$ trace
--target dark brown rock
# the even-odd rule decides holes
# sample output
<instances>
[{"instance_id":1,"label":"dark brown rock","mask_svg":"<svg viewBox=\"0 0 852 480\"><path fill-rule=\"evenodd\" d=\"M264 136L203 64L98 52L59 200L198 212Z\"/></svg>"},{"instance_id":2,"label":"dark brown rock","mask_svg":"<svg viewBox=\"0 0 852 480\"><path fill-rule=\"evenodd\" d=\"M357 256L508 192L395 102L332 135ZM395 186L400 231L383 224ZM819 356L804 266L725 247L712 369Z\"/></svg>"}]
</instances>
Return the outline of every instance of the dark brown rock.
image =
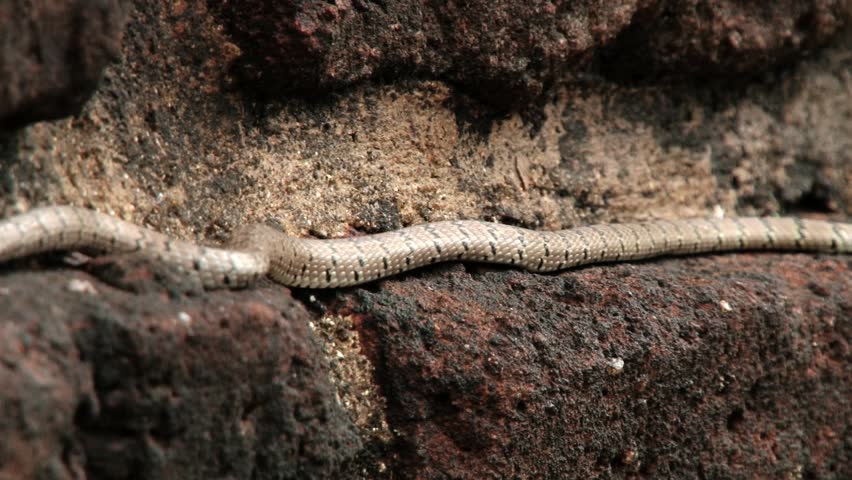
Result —
<instances>
[{"instance_id":1,"label":"dark brown rock","mask_svg":"<svg viewBox=\"0 0 852 480\"><path fill-rule=\"evenodd\" d=\"M684 2L645 0L558 2L535 0L526 2L504 1L439 2L435 1L363 2L241 0L211 3L243 53L238 67L253 88L275 94L292 91L318 93L363 80L420 76L446 79L464 87L474 95L501 106L517 106L536 98L569 72L584 70L597 52L605 52L604 71L626 75L672 74L701 76L758 73L823 43L850 19L849 2L743 2L703 0Z\"/></svg>"},{"instance_id":2,"label":"dark brown rock","mask_svg":"<svg viewBox=\"0 0 852 480\"><path fill-rule=\"evenodd\" d=\"M469 2L418 1L380 2L357 1L333 4L320 1L293 1L243 0L234 2L212 2L243 52L241 69L254 84L267 91L324 91L367 79L423 75L450 79L499 104L514 104L538 95L571 65L587 57L599 45L608 41L629 23L640 1L626 0L615 5L597 0L574 2L555 2L536 0L527 2L478 0Z\"/></svg>"},{"instance_id":3,"label":"dark brown rock","mask_svg":"<svg viewBox=\"0 0 852 480\"><path fill-rule=\"evenodd\" d=\"M404 281L389 281L377 292L361 291L350 297L349 308L359 316L363 338L379 368L378 377L388 397L388 421L400 434L400 453L393 469L405 478L622 478L637 474L666 478L787 478L847 478L852 472L845 434L852 391L852 366L849 341L852 336L852 277L848 258L816 258L807 255L739 254L587 268L554 276L454 266L439 269L446 273L413 275Z\"/></svg>"},{"instance_id":4,"label":"dark brown rock","mask_svg":"<svg viewBox=\"0 0 852 480\"><path fill-rule=\"evenodd\" d=\"M39 0L11 0L0 4L0 127L18 126L32 121L54 119L77 113L95 89L105 67L119 56L121 39L127 12L127 2L123 0L71 1L62 2Z\"/></svg>"},{"instance_id":5,"label":"dark brown rock","mask_svg":"<svg viewBox=\"0 0 852 480\"><path fill-rule=\"evenodd\" d=\"M601 67L608 73L623 79L649 78L661 76L691 77L700 79L756 75L781 64L790 62L826 42L842 27L847 24L852 16L852 4L847 0L777 1L690 0L686 1L660 1L637 17L606 51Z\"/></svg>"},{"instance_id":6,"label":"dark brown rock","mask_svg":"<svg viewBox=\"0 0 852 480\"><path fill-rule=\"evenodd\" d=\"M92 283L106 301L56 291L83 272L43 273L43 265L0 266L10 295L0 297L2 355L0 413L0 473L19 478L108 477L132 463L137 478L232 478L294 475L363 478L433 476L448 465L457 474L527 477L596 472L601 476L690 477L849 477L849 446L838 426L848 423L848 368L848 259L732 255L721 261L691 259L586 269L554 277L454 265L343 293L299 292L299 297L323 316L311 319L327 340L325 353L304 342L304 311L291 309L282 288L204 294L171 275L102 261L88 269L134 295ZM100 88L75 121L41 122L0 139L0 206L3 217L38 205L71 204L99 209L179 238L215 243L246 223L265 220L297 235L340 236L450 218L494 219L544 230L600 222L707 215L717 205L729 214L819 213L848 221L852 208L850 31L792 68L727 85L649 84L628 87L591 74L564 86L537 112L498 114L440 81L407 81L411 70L381 70L389 85L366 84L315 103L280 97L253 103L232 82L230 66L239 55L282 54L276 50L253 52L207 10L208 0L135 2L119 64L107 69ZM178 407L160 399L176 389L132 371L118 388L110 386L107 368L127 359L183 387ZM182 310L210 329L178 346L184 337L161 332ZM253 409L246 392L266 392L287 384L286 394ZM236 355L247 347L265 362L285 364L279 375ZM336 393L357 428L363 448L353 446L352 428L328 398ZM451 70L415 73L464 83ZM622 25L620 33L656 3L647 2ZM776 329L779 312L799 326ZM96 332L97 345L67 325ZM273 305L249 322L243 311ZM264 429L253 446L240 433ZM52 312L82 311L77 322ZM331 412L323 422L305 404ZM350 298L349 315L331 299ZM331 395L322 369L333 368ZM722 317L720 299L727 299L733 311ZM33 362L19 358L28 341ZM503 336L478 341L489 328ZM288 352L307 352L287 365ZM229 329L211 326L226 315ZM738 328L751 344L735 343ZM371 80L379 70L353 73ZM152 333L132 326L159 324ZM373 361L359 357L361 344ZM614 359L626 361L620 375Z\"/></svg>"},{"instance_id":7,"label":"dark brown rock","mask_svg":"<svg viewBox=\"0 0 852 480\"><path fill-rule=\"evenodd\" d=\"M360 447L360 441L329 386L323 358L308 328L306 312L279 287L192 297L170 295L150 284L147 293L133 294L110 287L81 272L54 272L33 274L13 273L0 277L0 478L159 478L330 478Z\"/></svg>"}]
</instances>

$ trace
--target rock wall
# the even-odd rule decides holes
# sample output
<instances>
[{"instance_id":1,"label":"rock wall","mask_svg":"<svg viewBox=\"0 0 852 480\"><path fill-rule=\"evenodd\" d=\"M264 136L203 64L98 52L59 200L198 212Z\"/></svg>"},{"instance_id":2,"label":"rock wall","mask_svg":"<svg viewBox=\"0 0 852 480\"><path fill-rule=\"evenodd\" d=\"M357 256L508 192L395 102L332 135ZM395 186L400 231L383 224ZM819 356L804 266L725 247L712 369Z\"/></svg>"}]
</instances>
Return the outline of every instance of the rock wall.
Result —
<instances>
[{"instance_id":1,"label":"rock wall","mask_svg":"<svg viewBox=\"0 0 852 480\"><path fill-rule=\"evenodd\" d=\"M298 236L332 237L377 232L426 221L471 217L548 230L589 223L726 214L791 214L848 221L852 213L852 7L849 2L403 2L30 2L0 6L0 212L5 216L46 204L73 204L98 209L182 238L218 244L239 225L260 220ZM0 270L0 478L408 478L771 477L846 478L852 474L846 431L852 382L849 347L852 301L849 257L784 254L742 254L659 260L541 275L473 265L441 265L361 288L329 292L291 290L268 282L244 291L200 292L182 284L173 271L118 256L99 257L78 267L59 254L15 261Z\"/></svg>"}]
</instances>

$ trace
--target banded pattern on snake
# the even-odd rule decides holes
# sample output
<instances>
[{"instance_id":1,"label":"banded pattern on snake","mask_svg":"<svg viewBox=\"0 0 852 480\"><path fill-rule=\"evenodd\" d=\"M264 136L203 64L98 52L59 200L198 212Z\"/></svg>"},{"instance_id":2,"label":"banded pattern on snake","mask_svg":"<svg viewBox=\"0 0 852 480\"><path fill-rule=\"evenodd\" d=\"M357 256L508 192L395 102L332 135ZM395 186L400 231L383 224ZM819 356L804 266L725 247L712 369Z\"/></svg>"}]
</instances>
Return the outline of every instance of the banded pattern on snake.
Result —
<instances>
[{"instance_id":1,"label":"banded pattern on snake","mask_svg":"<svg viewBox=\"0 0 852 480\"><path fill-rule=\"evenodd\" d=\"M0 262L47 251L87 248L110 252L135 252L153 261L162 262L197 280L207 288L245 286L265 274L283 284L296 287L323 288L357 285L426 265L450 260L483 262L513 265L537 272L550 272L586 264L647 258L655 256L750 250L784 250L852 253L852 224L782 217L667 220L658 220L641 223L596 225L558 231L536 231L495 223L469 220L429 223L373 235L327 240L294 238L264 225L249 226L238 232L229 248L213 248L173 239L155 231L94 211L70 206L54 206L35 210L0 221Z\"/></svg>"}]
</instances>

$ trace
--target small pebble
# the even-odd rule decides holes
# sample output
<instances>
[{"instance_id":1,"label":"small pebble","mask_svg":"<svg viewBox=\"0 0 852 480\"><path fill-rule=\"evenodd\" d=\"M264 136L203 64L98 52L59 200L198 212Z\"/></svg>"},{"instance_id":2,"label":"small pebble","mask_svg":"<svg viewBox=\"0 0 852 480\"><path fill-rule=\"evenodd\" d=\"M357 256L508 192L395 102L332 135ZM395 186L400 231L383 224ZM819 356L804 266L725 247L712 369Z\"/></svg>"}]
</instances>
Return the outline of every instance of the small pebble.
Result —
<instances>
[{"instance_id":1,"label":"small pebble","mask_svg":"<svg viewBox=\"0 0 852 480\"><path fill-rule=\"evenodd\" d=\"M98 293L94 286L88 280L76 279L71 279L67 285L67 290L72 292L79 293L85 293L95 295Z\"/></svg>"},{"instance_id":2,"label":"small pebble","mask_svg":"<svg viewBox=\"0 0 852 480\"><path fill-rule=\"evenodd\" d=\"M614 358L607 359L607 372L611 375L618 375L623 371L625 363L623 359L618 357Z\"/></svg>"},{"instance_id":3,"label":"small pebble","mask_svg":"<svg viewBox=\"0 0 852 480\"><path fill-rule=\"evenodd\" d=\"M185 312L182 311L178 313L177 317L180 322L185 324L189 324L192 320L190 315Z\"/></svg>"}]
</instances>

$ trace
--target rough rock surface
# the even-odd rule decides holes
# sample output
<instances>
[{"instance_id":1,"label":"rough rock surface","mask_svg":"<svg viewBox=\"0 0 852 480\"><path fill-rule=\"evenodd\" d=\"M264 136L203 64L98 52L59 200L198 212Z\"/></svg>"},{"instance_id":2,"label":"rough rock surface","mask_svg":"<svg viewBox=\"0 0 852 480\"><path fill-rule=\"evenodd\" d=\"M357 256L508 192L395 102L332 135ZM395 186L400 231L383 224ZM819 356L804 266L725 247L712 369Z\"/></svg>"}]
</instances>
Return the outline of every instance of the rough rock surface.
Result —
<instances>
[{"instance_id":1,"label":"rough rock surface","mask_svg":"<svg viewBox=\"0 0 852 480\"><path fill-rule=\"evenodd\" d=\"M324 294L266 287L240 292L196 292L166 271L153 283L146 268L88 268L113 287L42 259L0 266L0 330L5 331L0 383L3 437L16 440L0 456L0 472L45 478L115 478L129 467L136 478L283 477L395 478L411 474L432 479L450 473L476 478L483 473L606 475L620 478L692 472L710 478L757 474L841 478L849 474L849 448L841 428L849 417L849 258L794 255L730 255L590 268L554 276L538 276L497 268L446 266L359 289ZM178 237L218 243L243 222L266 221L294 234L327 237L379 231L424 221L461 218L492 219L533 228L563 228L584 223L707 215L716 209L739 214L790 213L848 220L852 214L852 32L807 38L830 43L780 69L732 79L709 59L702 82L625 84L606 71L580 74L551 90L552 97L510 113L497 111L447 83L384 72L384 85L364 84L312 101L281 95L262 102L234 76L234 64L247 58L218 6L211 13L207 0L148 2L133 2L120 63L107 68L99 88L78 116L0 133L0 216L46 204L72 204L99 209ZM596 7L594 18L621 18L609 7ZM812 9L833 13L839 4L817 1ZM506 85L526 85L528 73L520 70ZM202 334L194 338L179 312L185 312ZM38 379L50 379L60 393L46 392ZM647 62L649 73L678 63ZM355 59L359 45L353 44L338 54ZM88 295L78 279L87 279L98 293ZM695 28L684 13L682 31ZM575 461L582 469L557 471ZM766 59L778 52L769 41Z\"/></svg>"},{"instance_id":2,"label":"rough rock surface","mask_svg":"<svg viewBox=\"0 0 852 480\"><path fill-rule=\"evenodd\" d=\"M105 67L119 57L121 39L127 12L127 2L123 0L73 1L61 2L41 0L13 0L0 3L0 127L23 124L34 121L59 118L78 113L95 89Z\"/></svg>"},{"instance_id":3,"label":"rough rock surface","mask_svg":"<svg viewBox=\"0 0 852 480\"><path fill-rule=\"evenodd\" d=\"M692 0L549 1L478 0L461 2L407 0L391 2L353 1L349 2L249 0L211 2L242 54L238 67L253 88L277 95L291 91L320 93L364 80L413 76L446 79L466 88L471 94L501 106L518 106L540 96L568 73L583 71L599 53L607 56L601 70L632 78L673 74L697 77L760 73L825 42L852 17L852 7L848 1L772 1Z\"/></svg>"},{"instance_id":4,"label":"rough rock surface","mask_svg":"<svg viewBox=\"0 0 852 480\"><path fill-rule=\"evenodd\" d=\"M336 400L328 381L324 359L307 326L307 312L281 291L280 287L205 296L187 296L152 281L145 269L125 272L126 285L133 285L135 291L117 289L81 272L12 273L0 276L0 419L0 479L156 478L161 479L216 478L328 478L360 450L360 439Z\"/></svg>"},{"instance_id":5,"label":"rough rock surface","mask_svg":"<svg viewBox=\"0 0 852 480\"><path fill-rule=\"evenodd\" d=\"M795 59L828 41L837 30L850 23L852 16L852 3L847 0L813 1L785 0L779 1L688 0L684 1L664 1L652 3L605 49L601 69L619 78L630 79L666 76L671 77L703 79L709 77L738 77L755 75Z\"/></svg>"},{"instance_id":6,"label":"rough rock surface","mask_svg":"<svg viewBox=\"0 0 852 480\"><path fill-rule=\"evenodd\" d=\"M389 421L399 432L399 455L392 470L407 478L625 478L634 475L670 478L848 478L852 471L846 433L852 389L850 338L852 329L852 261L802 255L744 254L693 258L587 268L554 276L528 275L516 271L455 267L441 268L441 274L416 275L347 296L346 309L353 314L387 400Z\"/></svg>"}]
</instances>

